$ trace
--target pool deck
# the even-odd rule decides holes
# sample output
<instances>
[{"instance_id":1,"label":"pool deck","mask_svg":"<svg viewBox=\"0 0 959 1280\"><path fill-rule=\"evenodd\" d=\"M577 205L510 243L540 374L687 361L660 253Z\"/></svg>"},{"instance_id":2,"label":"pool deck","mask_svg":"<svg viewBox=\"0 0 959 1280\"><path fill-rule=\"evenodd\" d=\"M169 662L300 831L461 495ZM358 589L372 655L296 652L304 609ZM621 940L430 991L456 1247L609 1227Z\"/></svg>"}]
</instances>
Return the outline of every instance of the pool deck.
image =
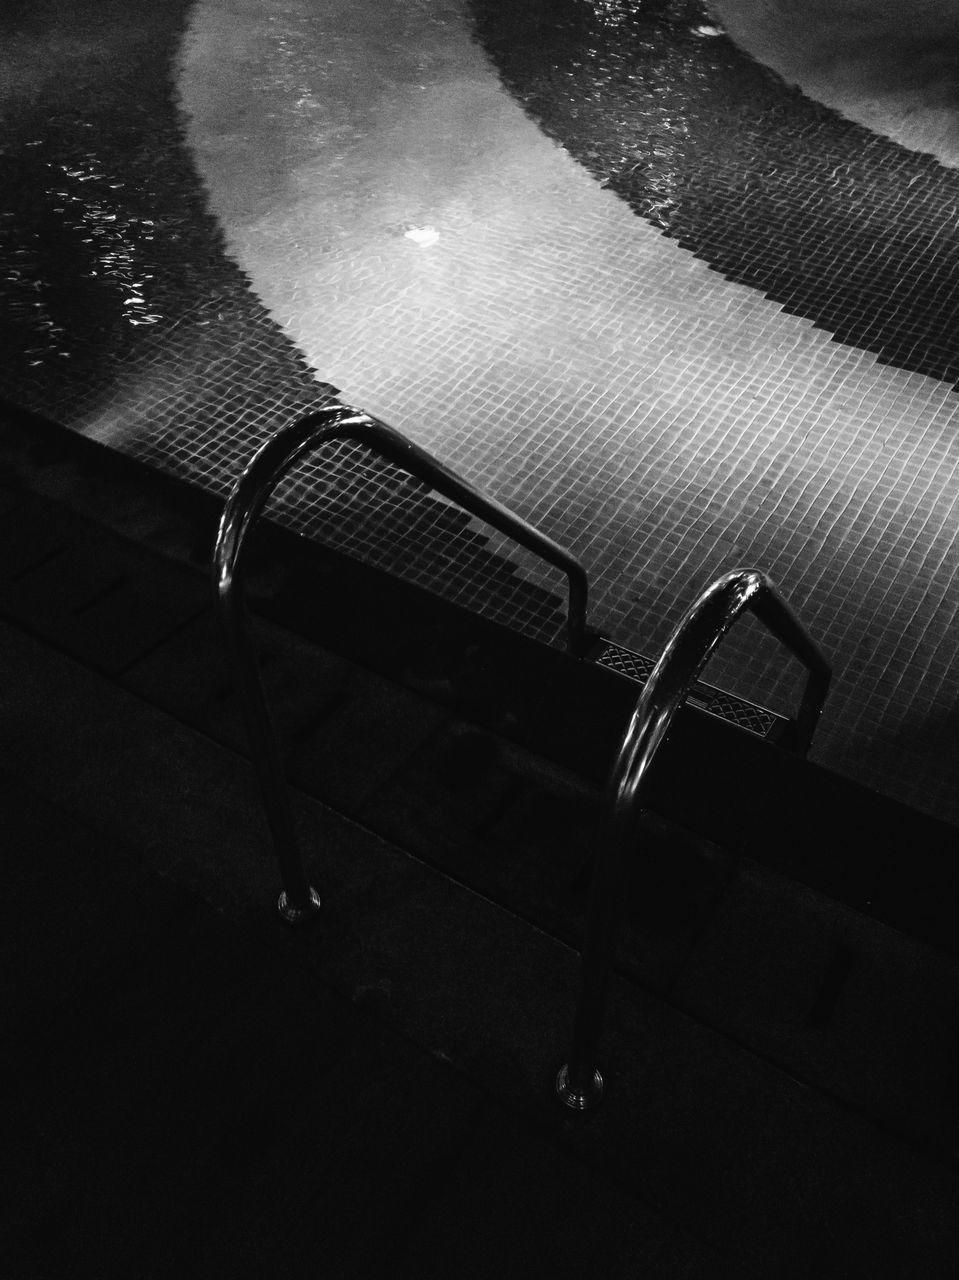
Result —
<instances>
[{"instance_id":1,"label":"pool deck","mask_svg":"<svg viewBox=\"0 0 959 1280\"><path fill-rule=\"evenodd\" d=\"M17 1277L312 1274L345 1276L636 1275L664 1276L954 1276L959 1259L956 1193L959 1120L952 1089L959 968L954 960L746 860L731 864L696 841L670 851L680 881L645 882L628 940L640 977L616 977L603 1056L610 1088L602 1109L587 1118L566 1115L551 1095L575 992L576 954L567 941L468 885L478 858L512 868L511 890L575 900L595 797L588 781L519 748L437 696L424 667L420 695L272 623L257 628L280 673L272 688L282 707L291 672L314 677L298 743L326 798L295 791L295 813L325 905L313 929L289 931L273 913L276 879L217 652L203 649L188 615L205 607L204 531L182 506L47 448L26 466L47 492L7 484L6 513L39 503L52 548L66 536L75 560L61 566L63 596L0 623L4 693L2 791L8 834L4 930L8 972L6 1061L13 1074L5 1232ZM119 554L144 590L139 620L118 628L97 610ZM134 543L89 514L139 523ZM533 794L560 808L552 835ZM526 798L504 793L504 778L523 775ZM180 623L147 603L180 601ZM454 765L473 769L469 786L450 785ZM24 602L41 569L19 571ZM263 564L258 588L269 595L270 565ZM394 838L381 834L387 808Z\"/></svg>"}]
</instances>

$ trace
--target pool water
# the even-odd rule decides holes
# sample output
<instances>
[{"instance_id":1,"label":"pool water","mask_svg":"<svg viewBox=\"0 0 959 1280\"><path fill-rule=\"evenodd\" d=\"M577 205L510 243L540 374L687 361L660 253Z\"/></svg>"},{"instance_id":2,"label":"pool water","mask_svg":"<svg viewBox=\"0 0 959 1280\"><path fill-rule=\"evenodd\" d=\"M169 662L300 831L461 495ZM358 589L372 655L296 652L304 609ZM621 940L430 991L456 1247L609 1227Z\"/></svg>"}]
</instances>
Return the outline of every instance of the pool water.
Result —
<instances>
[{"instance_id":1,"label":"pool water","mask_svg":"<svg viewBox=\"0 0 959 1280\"><path fill-rule=\"evenodd\" d=\"M959 352L954 301L959 186L951 140L955 114L938 76L924 101L912 63L928 65L929 45L906 47L876 19L868 84L850 54L830 68L816 39L777 43L768 4L538 0L519 6L503 0L330 0L171 0L135 17L113 0L86 15L43 4L10 27L3 98L16 203L0 234L7 321L4 395L210 486L222 488L269 429L332 392L379 415L581 556L593 579L593 622L620 642L654 654L698 589L727 568L756 565L771 574L836 665L836 685L813 753L821 762L939 815L959 821L953 782L959 753L952 716L959 689L954 619L959 600L956 493ZM775 645L744 623L711 668L710 680L779 708L797 685ZM558 584L494 539L486 549L512 576L498 613L549 637ZM348 458L338 520L365 502ZM946 67L952 34L929 8L927 24ZM287 508L301 506L316 473L291 486ZM796 31L794 5L780 0L783 27ZM359 547L368 519L351 523Z\"/></svg>"}]
</instances>

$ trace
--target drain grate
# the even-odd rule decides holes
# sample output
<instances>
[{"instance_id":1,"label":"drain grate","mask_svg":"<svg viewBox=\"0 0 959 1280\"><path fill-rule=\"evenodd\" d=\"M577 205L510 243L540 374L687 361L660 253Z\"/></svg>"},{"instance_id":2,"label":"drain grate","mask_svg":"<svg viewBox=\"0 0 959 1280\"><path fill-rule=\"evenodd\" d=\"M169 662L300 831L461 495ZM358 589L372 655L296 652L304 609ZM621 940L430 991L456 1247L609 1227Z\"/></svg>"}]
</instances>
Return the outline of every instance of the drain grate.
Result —
<instances>
[{"instance_id":1,"label":"drain grate","mask_svg":"<svg viewBox=\"0 0 959 1280\"><path fill-rule=\"evenodd\" d=\"M698 680L686 700L694 707L763 738L770 738L777 729L788 724L787 719L768 709ZM623 676L640 685L645 684L655 665L655 660L603 639L591 656L594 662Z\"/></svg>"}]
</instances>

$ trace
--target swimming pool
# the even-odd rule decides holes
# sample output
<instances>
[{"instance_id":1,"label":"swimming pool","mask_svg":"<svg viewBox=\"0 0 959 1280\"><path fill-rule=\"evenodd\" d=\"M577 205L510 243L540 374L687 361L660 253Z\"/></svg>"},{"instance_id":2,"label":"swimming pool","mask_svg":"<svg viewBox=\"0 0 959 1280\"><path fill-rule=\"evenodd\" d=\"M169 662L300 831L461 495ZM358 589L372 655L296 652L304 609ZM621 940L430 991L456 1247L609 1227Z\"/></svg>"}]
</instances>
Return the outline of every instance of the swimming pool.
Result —
<instances>
[{"instance_id":1,"label":"swimming pool","mask_svg":"<svg viewBox=\"0 0 959 1280\"><path fill-rule=\"evenodd\" d=\"M772 575L834 662L838 678L813 756L829 766L954 821L957 750L951 717L959 688L953 629L957 605L955 332L950 297L955 247L955 171L807 97L753 60L696 4L425 2L308 4L305 0L171 0L146 16L103 5L69 31L39 16L7 46L10 66L28 69L5 93L19 203L2 243L11 325L5 395L169 469L221 489L269 429L330 392L376 413L569 547L587 564L594 586L593 620L620 642L654 653L697 589L726 568L753 563ZM710 678L773 706L790 692L776 648L747 628L731 637ZM494 542L493 551L535 590L549 587L534 567ZM36 80L41 36L57 80Z\"/></svg>"}]
</instances>

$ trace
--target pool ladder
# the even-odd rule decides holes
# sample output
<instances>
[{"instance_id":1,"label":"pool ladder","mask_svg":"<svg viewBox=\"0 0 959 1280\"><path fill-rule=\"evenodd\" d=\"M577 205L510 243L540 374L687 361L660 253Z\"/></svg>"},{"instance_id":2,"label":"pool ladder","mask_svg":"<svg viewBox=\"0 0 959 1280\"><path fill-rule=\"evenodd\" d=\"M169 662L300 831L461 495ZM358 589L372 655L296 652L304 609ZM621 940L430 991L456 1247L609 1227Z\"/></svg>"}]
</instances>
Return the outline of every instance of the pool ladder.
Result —
<instances>
[{"instance_id":1,"label":"pool ladder","mask_svg":"<svg viewBox=\"0 0 959 1280\"><path fill-rule=\"evenodd\" d=\"M742 568L718 578L694 601L676 627L641 692L612 769L603 804L592 879L585 940L582 952L580 986L569 1058L557 1076L556 1091L567 1107L587 1111L601 1100L604 1084L596 1061L617 937L617 906L626 850L634 848L643 786L653 759L705 664L740 615L749 609L806 668L807 676L798 713L779 740L779 745L805 757L823 709L831 678L830 665L791 609L762 572Z\"/></svg>"},{"instance_id":2,"label":"pool ladder","mask_svg":"<svg viewBox=\"0 0 959 1280\"><path fill-rule=\"evenodd\" d=\"M606 791L597 842L577 1004L568 1059L556 1078L556 1092L567 1108L588 1111L601 1100L605 1083L596 1062L617 938L617 907L624 860L635 842L644 784L652 761L708 661L738 617L750 610L806 668L807 678L797 714L779 737L779 745L804 757L821 714L832 675L828 661L766 575L755 569L738 569L717 579L690 605L644 683L618 753ZM295 924L313 919L322 902L307 878L294 828L285 773L249 627L242 579L248 542L267 502L284 476L301 460L328 441L349 438L385 458L561 570L568 580L567 650L582 658L587 644L588 581L583 567L564 549L497 502L485 496L388 425L359 410L338 404L307 413L269 438L256 453L234 485L221 515L213 558L214 595L239 692L245 725L283 886L277 908L285 921Z\"/></svg>"},{"instance_id":3,"label":"pool ladder","mask_svg":"<svg viewBox=\"0 0 959 1280\"><path fill-rule=\"evenodd\" d=\"M283 884L278 907L283 918L293 924L309 918L320 906L319 895L307 881L293 825L284 768L260 673L258 659L250 636L243 584L245 553L251 534L269 498L285 475L301 460L330 440L351 439L400 467L564 572L568 581L567 648L571 654L582 655L587 643L586 623L588 583L584 568L564 549L493 499L486 497L387 424L350 406L332 405L306 414L268 438L249 462L230 493L219 524L213 559L214 594L240 696L245 726Z\"/></svg>"}]
</instances>

